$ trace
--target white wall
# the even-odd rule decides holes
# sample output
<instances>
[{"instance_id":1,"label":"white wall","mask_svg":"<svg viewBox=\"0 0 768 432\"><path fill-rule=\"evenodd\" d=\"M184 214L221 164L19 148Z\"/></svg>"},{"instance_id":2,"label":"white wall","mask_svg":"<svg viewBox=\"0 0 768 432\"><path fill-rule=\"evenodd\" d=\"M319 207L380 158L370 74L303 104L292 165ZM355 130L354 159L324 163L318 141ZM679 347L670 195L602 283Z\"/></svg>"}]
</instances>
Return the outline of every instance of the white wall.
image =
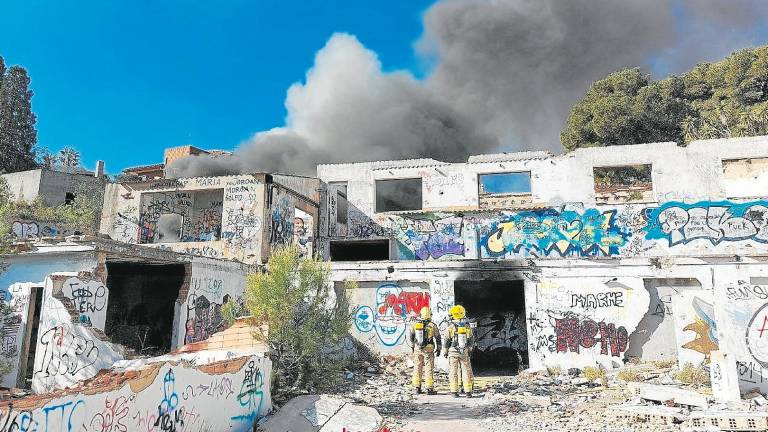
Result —
<instances>
[{"instance_id":1,"label":"white wall","mask_svg":"<svg viewBox=\"0 0 768 432\"><path fill-rule=\"evenodd\" d=\"M268 358L252 356L206 365L191 366L175 362L147 365L129 379L115 374L109 382L82 392L68 392L27 408L14 408L18 403L6 404L0 408L6 430L43 431L137 431L143 430L251 431L256 421L272 409L270 389L271 363ZM119 373L125 370L114 370Z\"/></svg>"},{"instance_id":2,"label":"white wall","mask_svg":"<svg viewBox=\"0 0 768 432\"><path fill-rule=\"evenodd\" d=\"M487 243L495 233L510 252L501 258L539 256L669 256L768 253L768 202L755 197L751 203L721 201L734 196L727 191L734 180L723 178L722 160L768 157L768 136L692 142L684 148L670 142L603 148L587 148L552 157L538 153L487 155L471 158L468 163L449 164L428 159L328 165L318 165L318 175L324 182L346 182L350 211L347 227L337 227L331 192L322 200L320 235L320 249L327 255L329 240L392 239L392 259L423 259L412 251L422 242L450 248L449 243L464 245L464 254L450 254L443 259L499 258L499 254L488 253ZM652 201L610 206L597 206L594 189L593 167L652 164L653 196ZM477 179L480 173L531 171L531 198L536 211L479 209ZM405 215L375 212L375 180L399 178L422 178L423 212ZM457 216L463 218L459 228L441 232L434 221ZM746 183L753 198L761 184L759 178L738 179L739 184ZM421 220L433 221L433 226L414 228ZM655 210L648 222L645 215Z\"/></svg>"},{"instance_id":3,"label":"white wall","mask_svg":"<svg viewBox=\"0 0 768 432\"><path fill-rule=\"evenodd\" d=\"M29 313L32 290L36 287L43 287L47 276L52 273L62 271L71 271L76 272L88 270L92 270L96 264L95 256L89 251L82 251L78 253L70 253L65 255L55 254L26 254L8 258L6 262L7 266L4 272L0 274L0 290L3 294L3 299L10 305L13 314L6 326L7 333L2 341L2 348L6 353L13 347L16 353L8 359L12 367L9 373L3 376L0 384L7 387L24 386L24 378L19 372L28 359L20 357L23 353L26 330L31 326ZM30 343L35 344L33 339Z\"/></svg>"},{"instance_id":4,"label":"white wall","mask_svg":"<svg viewBox=\"0 0 768 432\"><path fill-rule=\"evenodd\" d=\"M33 371L32 390L37 393L44 393L73 386L80 381L93 377L101 370L109 368L115 362L124 358L123 353L119 351L116 345L101 340L86 326L73 322L73 318L60 298L64 298L62 292L62 283L66 280L70 280L78 275L71 273L57 273L49 276L45 282Z\"/></svg>"}]
</instances>

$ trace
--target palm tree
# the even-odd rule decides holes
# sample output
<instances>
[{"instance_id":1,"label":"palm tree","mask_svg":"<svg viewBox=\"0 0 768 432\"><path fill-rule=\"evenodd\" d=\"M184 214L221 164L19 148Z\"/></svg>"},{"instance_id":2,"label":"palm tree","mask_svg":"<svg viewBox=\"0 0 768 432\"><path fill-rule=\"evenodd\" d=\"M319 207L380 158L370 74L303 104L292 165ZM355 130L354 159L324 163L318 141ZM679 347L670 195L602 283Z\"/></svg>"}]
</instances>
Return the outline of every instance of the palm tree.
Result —
<instances>
[{"instance_id":1,"label":"palm tree","mask_svg":"<svg viewBox=\"0 0 768 432\"><path fill-rule=\"evenodd\" d=\"M71 147L65 147L60 150L57 158L60 165L66 167L76 167L80 165L80 153L75 149Z\"/></svg>"}]
</instances>

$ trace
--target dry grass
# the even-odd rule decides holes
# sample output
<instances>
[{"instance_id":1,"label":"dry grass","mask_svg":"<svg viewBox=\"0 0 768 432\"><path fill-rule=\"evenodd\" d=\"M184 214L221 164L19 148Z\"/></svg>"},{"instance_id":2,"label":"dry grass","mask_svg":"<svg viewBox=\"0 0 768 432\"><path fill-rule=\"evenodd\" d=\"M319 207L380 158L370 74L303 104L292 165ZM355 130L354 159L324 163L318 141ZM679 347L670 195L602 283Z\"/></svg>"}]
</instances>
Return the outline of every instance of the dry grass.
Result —
<instances>
[{"instance_id":1,"label":"dry grass","mask_svg":"<svg viewBox=\"0 0 768 432\"><path fill-rule=\"evenodd\" d=\"M626 382L639 382L644 380L643 374L636 370L632 369L623 369L617 373L617 378Z\"/></svg>"},{"instance_id":2,"label":"dry grass","mask_svg":"<svg viewBox=\"0 0 768 432\"><path fill-rule=\"evenodd\" d=\"M679 381L687 385L698 387L710 384L710 378L709 373L705 370L703 366L695 366L690 363L686 363L680 371L676 374L675 378Z\"/></svg>"},{"instance_id":3,"label":"dry grass","mask_svg":"<svg viewBox=\"0 0 768 432\"><path fill-rule=\"evenodd\" d=\"M598 367L586 367L582 369L582 374L585 378L591 382L593 382L599 379L603 386L607 386L607 378L605 370Z\"/></svg>"},{"instance_id":4,"label":"dry grass","mask_svg":"<svg viewBox=\"0 0 768 432\"><path fill-rule=\"evenodd\" d=\"M676 360L672 359L668 360L664 360L650 362L656 367L659 368L670 368L674 366L677 362Z\"/></svg>"},{"instance_id":5,"label":"dry grass","mask_svg":"<svg viewBox=\"0 0 768 432\"><path fill-rule=\"evenodd\" d=\"M551 377L555 377L560 376L561 372L561 368L559 367L549 367L547 368L548 376Z\"/></svg>"}]
</instances>

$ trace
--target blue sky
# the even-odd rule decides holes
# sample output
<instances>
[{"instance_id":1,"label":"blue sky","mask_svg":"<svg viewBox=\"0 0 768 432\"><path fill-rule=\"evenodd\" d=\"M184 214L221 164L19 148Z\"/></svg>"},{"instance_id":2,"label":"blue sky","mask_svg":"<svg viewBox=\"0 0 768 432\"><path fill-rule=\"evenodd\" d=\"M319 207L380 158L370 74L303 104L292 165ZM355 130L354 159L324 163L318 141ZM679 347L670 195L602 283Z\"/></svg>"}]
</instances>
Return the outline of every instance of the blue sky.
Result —
<instances>
[{"instance_id":1,"label":"blue sky","mask_svg":"<svg viewBox=\"0 0 768 432\"><path fill-rule=\"evenodd\" d=\"M85 167L92 167L97 159L105 159L109 173L117 173L124 167L161 161L164 147L190 144L204 148L230 149L256 132L285 124L285 92L293 82L302 81L316 54L334 32L353 33L367 47L377 52L385 70L402 69L419 70L412 44L422 32L421 16L432 1L361 1L357 0L295 1L284 0L266 1L67 1L13 0L4 3L0 20L0 53L9 65L20 64L30 72L34 92L33 109L38 116L39 145L55 150L68 145L81 150Z\"/></svg>"}]
</instances>

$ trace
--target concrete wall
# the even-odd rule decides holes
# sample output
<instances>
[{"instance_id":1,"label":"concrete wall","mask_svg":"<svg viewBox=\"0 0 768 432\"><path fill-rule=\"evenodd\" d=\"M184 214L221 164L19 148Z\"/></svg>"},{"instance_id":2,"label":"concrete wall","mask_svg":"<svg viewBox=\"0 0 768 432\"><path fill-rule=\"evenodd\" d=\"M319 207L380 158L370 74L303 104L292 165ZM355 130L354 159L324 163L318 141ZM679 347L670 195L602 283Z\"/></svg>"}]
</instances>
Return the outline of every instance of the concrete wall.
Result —
<instances>
[{"instance_id":1,"label":"concrete wall","mask_svg":"<svg viewBox=\"0 0 768 432\"><path fill-rule=\"evenodd\" d=\"M294 242L294 226L298 211L313 231L318 213L317 206L318 180L280 175L280 183L266 183L265 175L231 176L196 178L125 184L109 184L106 189L105 204L99 231L121 242L153 246L204 257L235 260L250 264L263 263L269 257L270 248ZM158 235L163 230L161 216L165 214L175 214L181 217L183 233L193 233L169 242ZM201 204L204 197L216 191L221 191L221 202L213 202L210 197ZM303 239L302 243L313 245L313 240ZM304 237L314 238L314 231ZM311 194L307 198L302 193Z\"/></svg>"},{"instance_id":2,"label":"concrete wall","mask_svg":"<svg viewBox=\"0 0 768 432\"><path fill-rule=\"evenodd\" d=\"M8 184L12 196L17 200L32 201L39 197L47 206L54 206L65 203L66 193L102 193L106 180L92 175L67 173L48 169L38 169L1 175Z\"/></svg>"},{"instance_id":3,"label":"concrete wall","mask_svg":"<svg viewBox=\"0 0 768 432\"><path fill-rule=\"evenodd\" d=\"M725 140L697 141L683 148L668 142L611 148L589 148L554 157L543 153L502 154L473 157L467 163L449 164L427 159L318 166L318 176L329 185L322 202L319 250L327 257L329 240L391 239L391 259L439 259L589 256L652 256L766 253L766 204L756 169L730 169L725 175L722 163L738 159L761 159L768 155L768 136ZM649 163L652 167L653 199L649 201L637 200L613 206L597 205L592 168ZM479 203L478 176L487 172L531 172L530 210L508 210L519 205L498 201L492 209ZM407 214L375 213L375 180L397 178L422 178L422 211ZM349 212L346 223L337 223L334 189L346 183Z\"/></svg>"},{"instance_id":4,"label":"concrete wall","mask_svg":"<svg viewBox=\"0 0 768 432\"><path fill-rule=\"evenodd\" d=\"M181 298L177 303L175 334L173 341L174 347L207 339L210 335L224 329L226 324L222 315L222 307L228 303L242 304L245 290L245 283L247 275L251 268L243 264L199 257L195 257L191 265L191 271L190 282L187 290L180 293Z\"/></svg>"},{"instance_id":5,"label":"concrete wall","mask_svg":"<svg viewBox=\"0 0 768 432\"><path fill-rule=\"evenodd\" d=\"M6 174L2 174L2 178L7 182L10 193L14 200L33 201L39 194L41 179L43 170L39 169Z\"/></svg>"},{"instance_id":6,"label":"concrete wall","mask_svg":"<svg viewBox=\"0 0 768 432\"><path fill-rule=\"evenodd\" d=\"M45 256L37 254L28 254L6 258L7 268L0 275L0 290L3 296L3 300L11 307L12 315L4 326L6 333L2 340L2 351L10 356L8 360L12 367L9 373L3 376L0 385L8 387L23 387L27 360L26 355L30 345L37 342L29 339L32 323L30 314L33 300L35 295L41 295L34 292L36 288L42 288L48 275L56 272L67 271L79 272L93 269L96 265L96 257L92 252L84 251L82 253L68 254L55 253Z\"/></svg>"},{"instance_id":7,"label":"concrete wall","mask_svg":"<svg viewBox=\"0 0 768 432\"><path fill-rule=\"evenodd\" d=\"M43 299L40 318L32 381L32 390L36 393L44 393L72 386L83 380L93 377L102 369L107 369L118 360L122 360L125 355L122 348L107 341L105 337L100 338L90 325L82 324L82 314L73 316L66 302L64 290L70 288L64 285L78 278L76 273L54 273L47 278L43 292Z\"/></svg>"},{"instance_id":8,"label":"concrete wall","mask_svg":"<svg viewBox=\"0 0 768 432\"><path fill-rule=\"evenodd\" d=\"M250 431L257 420L271 410L270 384L271 364L268 359L260 356L243 357L204 365L200 354L195 366L178 362L180 358L135 368L116 369L108 373L103 381L47 398L37 397L18 400L0 406L3 422L1 431L110 431L171 430Z\"/></svg>"},{"instance_id":9,"label":"concrete wall","mask_svg":"<svg viewBox=\"0 0 768 432\"><path fill-rule=\"evenodd\" d=\"M707 364L710 350L723 349L722 334L743 335L745 331L729 329L729 324L718 324L724 320L732 320L701 306L699 299L708 300L718 288L724 290L741 264L727 260L716 262L693 258L677 258L660 263L646 259L608 260L564 259L559 261L534 259L493 262L479 261L428 262L412 261L382 263L333 263L333 279L339 284L346 280L358 281L360 287L347 293L355 306L355 318L352 335L380 355L402 354L410 351L404 337L398 337L406 327L412 310L426 302L432 307L435 321L444 329L448 319L447 311L455 302L457 281L507 281L525 292L525 333L515 337L525 341L529 366L533 367L556 366L564 368L599 364L608 367L617 367L630 357L638 357L646 360L673 359ZM651 296L652 289L661 286L673 287L689 295L689 301L678 306L669 299ZM657 333L658 322L648 321L660 311L669 317L671 326ZM747 364L752 357L746 353L738 359ZM762 269L762 264L755 262L749 268ZM509 346L518 346L510 339Z\"/></svg>"}]
</instances>

